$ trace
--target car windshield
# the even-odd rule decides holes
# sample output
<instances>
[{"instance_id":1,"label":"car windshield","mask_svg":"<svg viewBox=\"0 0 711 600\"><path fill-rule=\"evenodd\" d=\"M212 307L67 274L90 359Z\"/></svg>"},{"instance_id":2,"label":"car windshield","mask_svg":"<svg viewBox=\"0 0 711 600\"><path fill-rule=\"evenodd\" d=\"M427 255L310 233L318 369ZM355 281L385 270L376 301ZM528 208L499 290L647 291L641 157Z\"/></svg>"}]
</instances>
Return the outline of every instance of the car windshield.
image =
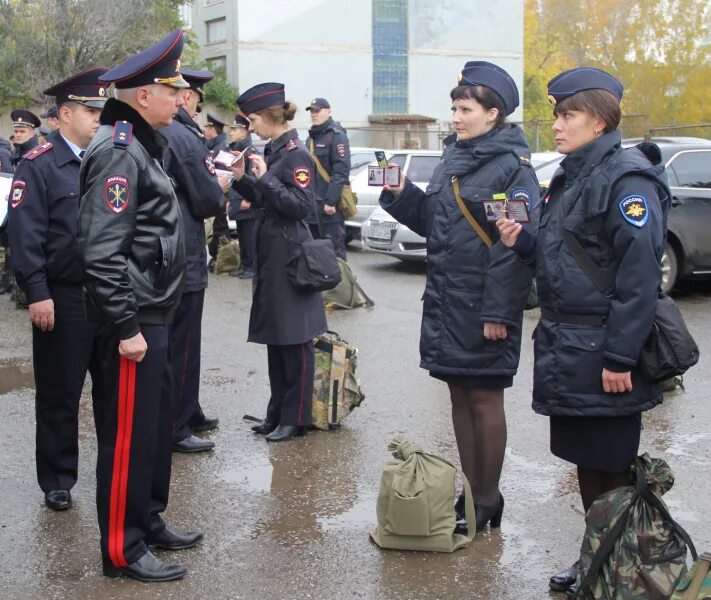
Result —
<instances>
[{"instance_id":1,"label":"car windshield","mask_svg":"<svg viewBox=\"0 0 711 600\"><path fill-rule=\"evenodd\" d=\"M540 183L545 183L550 181L558 168L563 157L561 156L547 162L542 163L535 167L536 175Z\"/></svg>"},{"instance_id":2,"label":"car windshield","mask_svg":"<svg viewBox=\"0 0 711 600\"><path fill-rule=\"evenodd\" d=\"M374 156L373 152L359 152L351 154L351 163L350 176L353 177L362 171L370 162L374 160Z\"/></svg>"}]
</instances>

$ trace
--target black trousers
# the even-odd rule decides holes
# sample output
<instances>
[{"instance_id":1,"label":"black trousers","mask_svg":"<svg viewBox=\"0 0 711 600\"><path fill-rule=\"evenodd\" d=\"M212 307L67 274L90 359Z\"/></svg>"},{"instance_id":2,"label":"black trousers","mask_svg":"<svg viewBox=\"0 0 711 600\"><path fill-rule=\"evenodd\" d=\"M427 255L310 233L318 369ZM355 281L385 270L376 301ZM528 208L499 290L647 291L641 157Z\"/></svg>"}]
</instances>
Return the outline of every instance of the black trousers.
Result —
<instances>
[{"instance_id":1,"label":"black trousers","mask_svg":"<svg viewBox=\"0 0 711 600\"><path fill-rule=\"evenodd\" d=\"M298 345L288 345L284 346L268 345L268 368L271 391L271 396L267 411L267 420L284 425L309 426L312 421L312 400L314 377L314 350L312 341Z\"/></svg>"},{"instance_id":2,"label":"black trousers","mask_svg":"<svg viewBox=\"0 0 711 600\"><path fill-rule=\"evenodd\" d=\"M201 344L201 328L205 291L183 293L170 330L171 364L174 403L173 408L173 440L177 442L189 437L193 432L192 426L200 423L205 417L199 402Z\"/></svg>"},{"instance_id":3,"label":"black trousers","mask_svg":"<svg viewBox=\"0 0 711 600\"><path fill-rule=\"evenodd\" d=\"M314 239L318 239L322 237L331 239L336 255L343 260L347 260L345 239L346 231L345 222L322 222L323 237L320 235L318 225L314 224L309 224L309 228Z\"/></svg>"},{"instance_id":4,"label":"black trousers","mask_svg":"<svg viewBox=\"0 0 711 600\"><path fill-rule=\"evenodd\" d=\"M256 231L257 219L243 219L237 221L237 227L240 249L240 255L241 269L248 271L255 271Z\"/></svg>"},{"instance_id":5,"label":"black trousers","mask_svg":"<svg viewBox=\"0 0 711 600\"><path fill-rule=\"evenodd\" d=\"M171 375L168 367L169 353L169 327L156 325L141 325L141 331L149 349L140 364L120 357L118 353L119 340L109 325L102 327L99 336L99 347L105 384L101 401L97 407L98 460L97 465L97 508L101 540L102 555L117 567L127 566L140 558L148 549L146 541L166 527L160 515L167 506L171 473L172 444Z\"/></svg>"},{"instance_id":6,"label":"black trousers","mask_svg":"<svg viewBox=\"0 0 711 600\"><path fill-rule=\"evenodd\" d=\"M209 253L212 258L216 258L219 245L219 241L220 237L224 236L229 238L230 233L226 211L222 211L214 217L213 224L213 233L212 238L208 246Z\"/></svg>"},{"instance_id":7,"label":"black trousers","mask_svg":"<svg viewBox=\"0 0 711 600\"><path fill-rule=\"evenodd\" d=\"M94 407L101 387L101 372L95 346L97 325L86 320L81 285L50 285L50 293L54 302L55 322L53 331L42 332L38 327L32 327L34 376L36 389L35 400L36 424L36 467L39 486L45 493L52 490L70 490L77 481L78 453L78 413L81 394L87 371L91 372Z\"/></svg>"}]
</instances>

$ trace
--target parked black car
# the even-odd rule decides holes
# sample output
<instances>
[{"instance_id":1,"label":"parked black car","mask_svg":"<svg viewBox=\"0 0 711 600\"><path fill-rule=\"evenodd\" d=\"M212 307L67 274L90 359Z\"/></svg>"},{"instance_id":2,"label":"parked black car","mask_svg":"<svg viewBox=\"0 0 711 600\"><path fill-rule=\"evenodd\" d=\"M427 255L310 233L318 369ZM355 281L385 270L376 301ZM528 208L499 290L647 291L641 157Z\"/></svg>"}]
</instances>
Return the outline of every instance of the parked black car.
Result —
<instances>
[{"instance_id":1,"label":"parked black car","mask_svg":"<svg viewBox=\"0 0 711 600\"><path fill-rule=\"evenodd\" d=\"M672 196L672 207L669 214L667 243L662 261L662 287L665 292L669 292L680 279L690 277L711 277L711 141L700 138L676 137L658 137L651 140L659 146L665 165ZM623 145L632 145L643 141L635 139L625 139Z\"/></svg>"}]
</instances>

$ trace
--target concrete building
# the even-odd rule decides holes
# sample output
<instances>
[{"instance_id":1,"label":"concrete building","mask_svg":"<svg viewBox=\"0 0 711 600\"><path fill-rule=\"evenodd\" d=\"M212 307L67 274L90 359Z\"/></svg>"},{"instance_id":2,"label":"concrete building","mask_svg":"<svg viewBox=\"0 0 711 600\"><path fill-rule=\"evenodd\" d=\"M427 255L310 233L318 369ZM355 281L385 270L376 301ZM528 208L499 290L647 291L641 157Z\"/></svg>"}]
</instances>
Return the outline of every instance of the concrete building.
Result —
<instances>
[{"instance_id":1,"label":"concrete building","mask_svg":"<svg viewBox=\"0 0 711 600\"><path fill-rule=\"evenodd\" d=\"M437 146L439 140L419 134L425 130L432 132L449 129L450 111L449 91L456 83L458 74L466 60L487 60L497 63L511 73L521 91L523 76L523 0L503 0L493 3L481 0L275 0L193 0L184 10L184 19L199 39L201 57L217 69L224 68L228 81L241 90L264 81L283 81L286 85L287 97L303 108L316 96L326 97L331 102L335 118L348 128L352 145L367 145L373 139L373 130L394 130L391 145ZM308 114L300 110L295 125L302 131L309 127ZM406 140L402 132L409 128L420 132ZM520 107L512 118L519 121L523 113ZM392 125L387 115L397 115Z\"/></svg>"}]
</instances>

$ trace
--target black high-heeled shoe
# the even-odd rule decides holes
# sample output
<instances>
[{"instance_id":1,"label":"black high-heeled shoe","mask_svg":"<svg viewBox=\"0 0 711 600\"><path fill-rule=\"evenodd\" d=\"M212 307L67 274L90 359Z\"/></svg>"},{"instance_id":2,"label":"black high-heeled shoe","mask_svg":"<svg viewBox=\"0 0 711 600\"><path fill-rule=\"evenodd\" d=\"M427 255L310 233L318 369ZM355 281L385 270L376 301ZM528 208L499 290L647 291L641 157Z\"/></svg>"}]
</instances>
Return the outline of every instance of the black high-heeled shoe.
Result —
<instances>
[{"instance_id":1,"label":"black high-heeled shoe","mask_svg":"<svg viewBox=\"0 0 711 600\"><path fill-rule=\"evenodd\" d=\"M504 506L504 500L503 495L500 495L499 502L492 506L488 506L475 504L476 522L476 533L480 533L485 531L488 523L492 528L500 528Z\"/></svg>"}]
</instances>

